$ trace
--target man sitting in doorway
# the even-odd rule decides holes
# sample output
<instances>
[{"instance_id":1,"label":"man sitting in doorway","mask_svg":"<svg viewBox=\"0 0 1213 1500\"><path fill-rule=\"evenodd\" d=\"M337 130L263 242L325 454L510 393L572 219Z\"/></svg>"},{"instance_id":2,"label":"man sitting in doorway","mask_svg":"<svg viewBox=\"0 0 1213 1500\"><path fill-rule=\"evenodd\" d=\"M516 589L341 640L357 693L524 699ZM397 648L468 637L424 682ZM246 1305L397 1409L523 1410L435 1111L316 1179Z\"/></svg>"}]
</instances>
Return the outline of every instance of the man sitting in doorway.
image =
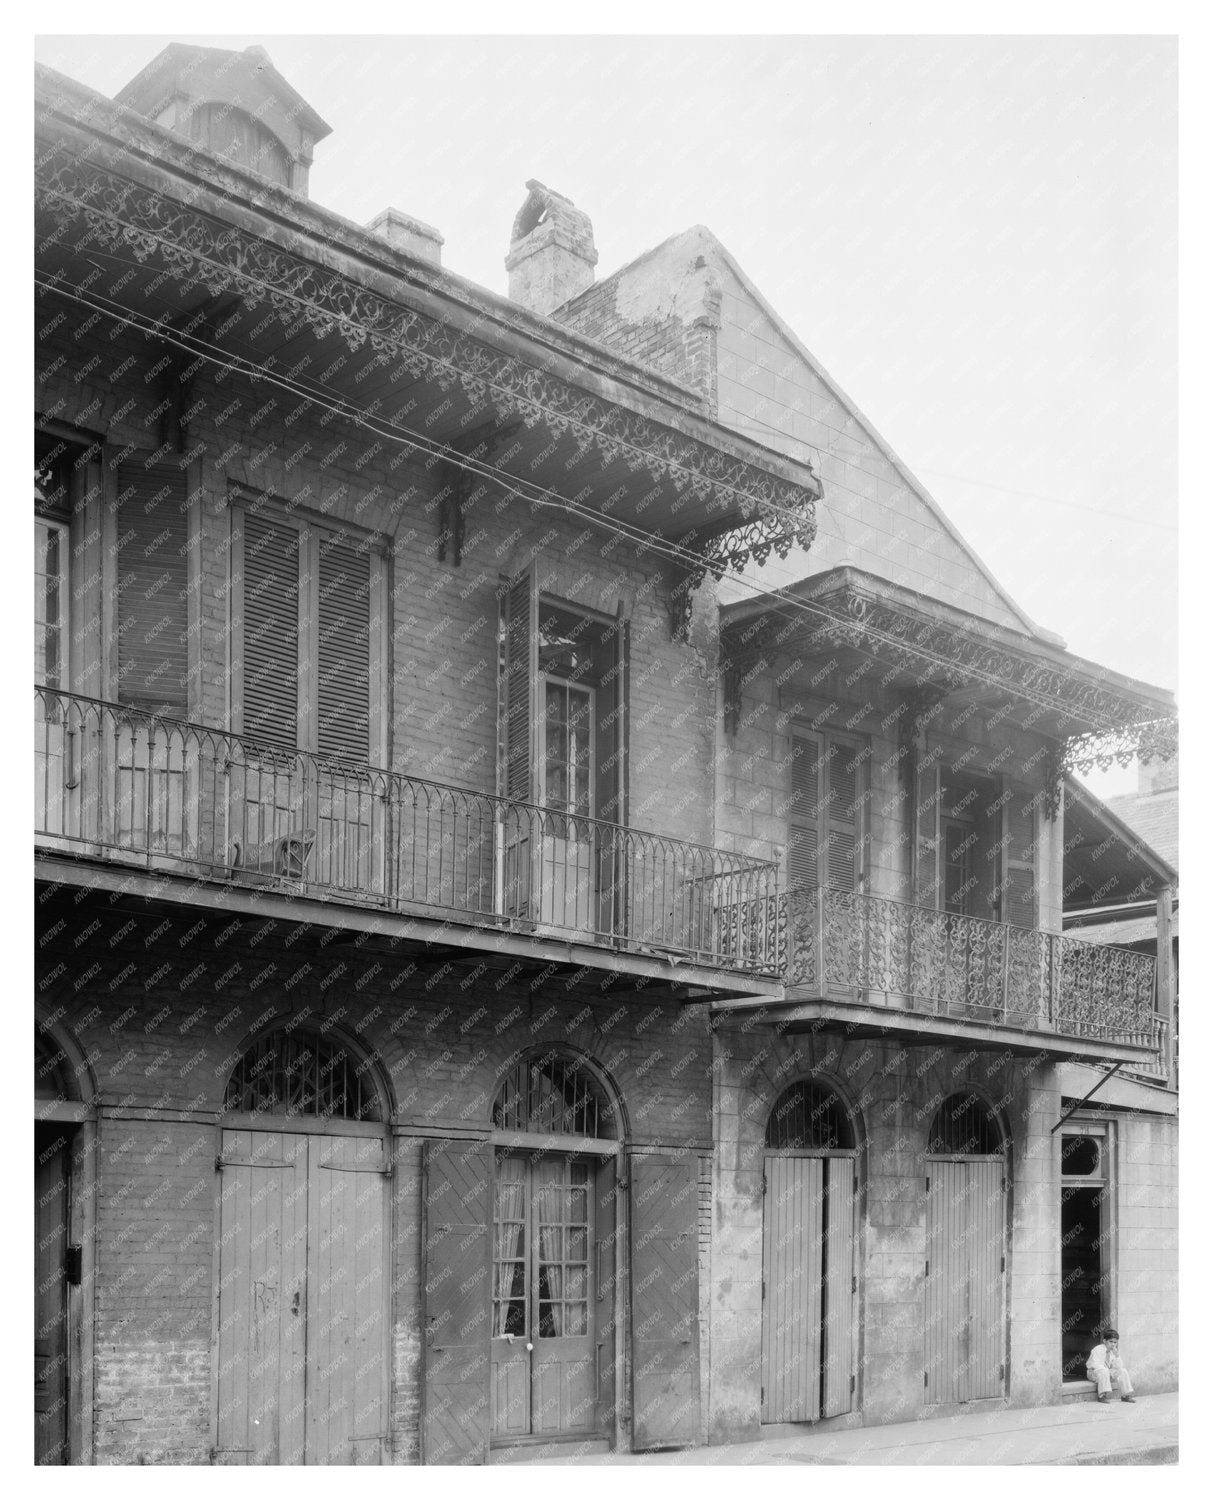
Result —
<instances>
[{"instance_id":1,"label":"man sitting in doorway","mask_svg":"<svg viewBox=\"0 0 1213 1500\"><path fill-rule=\"evenodd\" d=\"M1119 1355L1119 1336L1115 1328L1105 1330L1103 1341L1097 1344L1089 1353L1086 1370L1087 1378L1096 1382L1099 1402L1104 1403L1112 1401L1112 1383L1116 1384L1123 1402L1135 1402L1131 1379Z\"/></svg>"}]
</instances>

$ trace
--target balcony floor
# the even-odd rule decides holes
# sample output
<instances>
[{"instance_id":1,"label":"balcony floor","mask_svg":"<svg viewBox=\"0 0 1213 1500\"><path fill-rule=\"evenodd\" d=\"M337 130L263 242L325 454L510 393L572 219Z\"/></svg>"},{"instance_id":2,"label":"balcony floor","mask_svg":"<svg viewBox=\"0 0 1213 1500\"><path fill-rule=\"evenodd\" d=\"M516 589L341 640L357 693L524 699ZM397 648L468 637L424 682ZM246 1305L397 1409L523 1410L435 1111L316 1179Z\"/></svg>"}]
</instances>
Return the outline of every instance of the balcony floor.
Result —
<instances>
[{"instance_id":1,"label":"balcony floor","mask_svg":"<svg viewBox=\"0 0 1213 1500\"><path fill-rule=\"evenodd\" d=\"M713 998L741 998L750 1003L778 1000L784 994L781 980L683 961L674 954L646 952L529 931L504 919L497 921L385 910L270 887L206 880L113 862L73 858L35 849L35 880L39 885L89 890L138 902L346 931L383 939L403 952L421 949L429 952L487 954L558 967L560 971L581 970L598 978L619 976L615 997L632 990L649 1001L664 990L670 999L702 1001Z\"/></svg>"},{"instance_id":2,"label":"balcony floor","mask_svg":"<svg viewBox=\"0 0 1213 1500\"><path fill-rule=\"evenodd\" d=\"M802 990L789 989L782 1000L775 1002L740 998L714 1001L709 1008L714 1016L731 1016L741 1020L759 1016L782 1031L793 1033L822 1029L843 1030L852 1038L924 1045L931 1043L990 1051L1004 1051L1019 1056L1041 1056L1050 1061L1103 1064L1122 1062L1137 1068L1154 1063L1157 1055L1153 1048L1095 1036L1083 1037L1007 1024L972 1014L935 1014L894 1004L808 995Z\"/></svg>"}]
</instances>

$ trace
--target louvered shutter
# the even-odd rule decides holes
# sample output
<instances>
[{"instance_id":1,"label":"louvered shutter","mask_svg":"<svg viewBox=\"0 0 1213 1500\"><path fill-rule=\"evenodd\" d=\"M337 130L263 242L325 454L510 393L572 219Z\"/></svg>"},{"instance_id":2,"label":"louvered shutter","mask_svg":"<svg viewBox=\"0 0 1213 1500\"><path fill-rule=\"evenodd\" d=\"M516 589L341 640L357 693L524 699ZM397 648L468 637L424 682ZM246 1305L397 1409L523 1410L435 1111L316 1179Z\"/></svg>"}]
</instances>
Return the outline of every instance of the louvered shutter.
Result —
<instances>
[{"instance_id":1,"label":"louvered shutter","mask_svg":"<svg viewBox=\"0 0 1213 1500\"><path fill-rule=\"evenodd\" d=\"M369 757L371 672L371 560L368 552L350 545L339 537L321 533L319 543L318 575L319 587L317 658L317 748L321 754L366 761Z\"/></svg>"},{"instance_id":2,"label":"louvered shutter","mask_svg":"<svg viewBox=\"0 0 1213 1500\"><path fill-rule=\"evenodd\" d=\"M120 703L183 718L188 713L188 674L187 565L188 532L186 475L179 459L153 463L137 460L120 465L118 479L117 540L118 611L117 628L117 698Z\"/></svg>"},{"instance_id":3,"label":"louvered shutter","mask_svg":"<svg viewBox=\"0 0 1213 1500\"><path fill-rule=\"evenodd\" d=\"M827 740L823 764L826 771L826 797L824 805L827 819L826 884L834 890L853 891L859 882L861 851L861 766L862 752L852 744Z\"/></svg>"},{"instance_id":4,"label":"louvered shutter","mask_svg":"<svg viewBox=\"0 0 1213 1500\"><path fill-rule=\"evenodd\" d=\"M822 786L822 741L815 735L793 733L789 779L788 826L788 881L790 889L815 890L819 883L819 835Z\"/></svg>"},{"instance_id":5,"label":"louvered shutter","mask_svg":"<svg viewBox=\"0 0 1213 1500\"><path fill-rule=\"evenodd\" d=\"M940 849L940 776L938 763L918 766L915 784L914 826L914 903L932 910L940 907L941 870Z\"/></svg>"},{"instance_id":6,"label":"louvered shutter","mask_svg":"<svg viewBox=\"0 0 1213 1500\"><path fill-rule=\"evenodd\" d=\"M537 757L538 651L538 590L536 569L533 562L509 583L505 597L505 664L506 698L505 761L503 782L505 795L514 801L536 802Z\"/></svg>"},{"instance_id":7,"label":"louvered shutter","mask_svg":"<svg viewBox=\"0 0 1213 1500\"><path fill-rule=\"evenodd\" d=\"M243 517L242 731L254 741L293 750L298 746L300 647L300 565L303 540L299 530L248 510Z\"/></svg>"},{"instance_id":8,"label":"louvered shutter","mask_svg":"<svg viewBox=\"0 0 1213 1500\"><path fill-rule=\"evenodd\" d=\"M1035 867L1036 833L1036 803L1030 793L1005 788L1001 920L1011 925L1031 929L1037 926Z\"/></svg>"}]
</instances>

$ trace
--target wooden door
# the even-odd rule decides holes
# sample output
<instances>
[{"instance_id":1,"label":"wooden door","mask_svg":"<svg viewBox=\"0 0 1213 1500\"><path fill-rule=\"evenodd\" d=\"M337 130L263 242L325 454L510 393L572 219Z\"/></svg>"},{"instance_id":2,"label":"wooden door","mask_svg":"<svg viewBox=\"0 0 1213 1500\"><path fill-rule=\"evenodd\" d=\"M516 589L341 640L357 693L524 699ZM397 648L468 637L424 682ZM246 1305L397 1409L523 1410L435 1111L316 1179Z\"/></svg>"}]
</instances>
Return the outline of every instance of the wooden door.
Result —
<instances>
[{"instance_id":1,"label":"wooden door","mask_svg":"<svg viewBox=\"0 0 1213 1500\"><path fill-rule=\"evenodd\" d=\"M925 1329L925 1384L927 1404L959 1403L1003 1394L1003 1320L1005 1265L1005 1166L1000 1157L931 1159L927 1181L927 1249Z\"/></svg>"},{"instance_id":2,"label":"wooden door","mask_svg":"<svg viewBox=\"0 0 1213 1500\"><path fill-rule=\"evenodd\" d=\"M228 1130L223 1132L220 1243L217 1454L221 1463L345 1464L382 1462L386 1437L387 1300L387 1185L383 1139Z\"/></svg>"},{"instance_id":3,"label":"wooden door","mask_svg":"<svg viewBox=\"0 0 1213 1500\"><path fill-rule=\"evenodd\" d=\"M698 1328L699 1310L698 1253L698 1161L694 1155L664 1156L634 1155L630 1162L631 1189L632 1399L634 1442L637 1448L688 1445L698 1441L700 1408Z\"/></svg>"},{"instance_id":4,"label":"wooden door","mask_svg":"<svg viewBox=\"0 0 1213 1500\"><path fill-rule=\"evenodd\" d=\"M62 1126L35 1123L35 1193L34 1200L35 1266L34 1293L35 1393L35 1462L40 1465L65 1464L68 1460L68 1360L67 1293L65 1262L69 1234L70 1130Z\"/></svg>"},{"instance_id":5,"label":"wooden door","mask_svg":"<svg viewBox=\"0 0 1213 1500\"><path fill-rule=\"evenodd\" d=\"M220 1218L217 1460L223 1464L300 1464L305 1458L305 1408L308 1168L306 1136L238 1130L223 1131Z\"/></svg>"},{"instance_id":6,"label":"wooden door","mask_svg":"<svg viewBox=\"0 0 1213 1500\"><path fill-rule=\"evenodd\" d=\"M387 1361L386 1277L387 1203L384 1141L379 1137L347 1136L328 1138L316 1136L309 1142L308 1216L308 1342L307 1463L312 1464L380 1464L386 1456L388 1416L383 1374Z\"/></svg>"},{"instance_id":7,"label":"wooden door","mask_svg":"<svg viewBox=\"0 0 1213 1500\"><path fill-rule=\"evenodd\" d=\"M595 1298L594 1169L583 1159L551 1154L539 1160L499 1152L494 1193L494 1284L491 1353L491 1433L496 1441L538 1436L589 1434L599 1427L599 1368L602 1356Z\"/></svg>"},{"instance_id":8,"label":"wooden door","mask_svg":"<svg viewBox=\"0 0 1213 1500\"><path fill-rule=\"evenodd\" d=\"M422 1458L426 1464L479 1463L486 1459L489 1439L489 1343L491 1302L490 1231L492 1204L492 1148L478 1142L432 1141L425 1143L424 1234L424 1406Z\"/></svg>"},{"instance_id":9,"label":"wooden door","mask_svg":"<svg viewBox=\"0 0 1213 1500\"><path fill-rule=\"evenodd\" d=\"M765 1422L812 1421L849 1412L852 1406L854 1277L854 1159L769 1153L765 1161L761 1419Z\"/></svg>"}]
</instances>

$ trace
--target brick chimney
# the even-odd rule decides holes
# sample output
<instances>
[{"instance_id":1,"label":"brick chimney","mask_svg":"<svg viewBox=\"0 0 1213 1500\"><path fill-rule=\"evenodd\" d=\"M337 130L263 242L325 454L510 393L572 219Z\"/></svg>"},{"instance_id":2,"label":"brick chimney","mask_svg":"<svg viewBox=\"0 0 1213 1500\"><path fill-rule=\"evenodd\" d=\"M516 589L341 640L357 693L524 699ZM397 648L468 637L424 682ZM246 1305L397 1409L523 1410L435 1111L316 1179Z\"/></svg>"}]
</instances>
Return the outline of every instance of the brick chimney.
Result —
<instances>
[{"instance_id":1,"label":"brick chimney","mask_svg":"<svg viewBox=\"0 0 1213 1500\"><path fill-rule=\"evenodd\" d=\"M590 218L569 200L533 179L527 182L528 195L514 222L510 250L504 263L509 274L509 298L536 313L547 315L592 285L597 257Z\"/></svg>"}]
</instances>

